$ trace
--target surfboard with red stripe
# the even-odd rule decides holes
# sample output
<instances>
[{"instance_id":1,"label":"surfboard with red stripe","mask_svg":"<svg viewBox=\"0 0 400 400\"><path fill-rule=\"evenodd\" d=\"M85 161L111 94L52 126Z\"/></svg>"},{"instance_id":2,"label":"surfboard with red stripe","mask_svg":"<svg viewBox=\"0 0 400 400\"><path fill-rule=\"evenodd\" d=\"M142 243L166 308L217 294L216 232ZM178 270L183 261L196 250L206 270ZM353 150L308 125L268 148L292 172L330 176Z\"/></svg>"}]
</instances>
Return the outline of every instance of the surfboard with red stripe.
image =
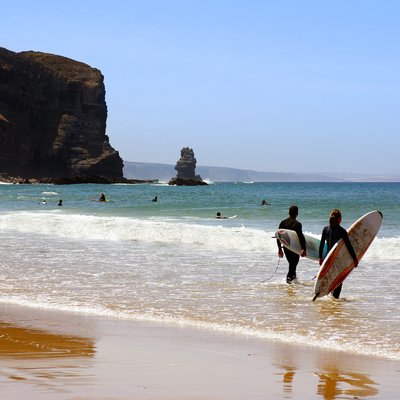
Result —
<instances>
[{"instance_id":1,"label":"surfboard with red stripe","mask_svg":"<svg viewBox=\"0 0 400 400\"><path fill-rule=\"evenodd\" d=\"M318 272L314 288L314 301L317 297L321 297L329 294L344 281L354 268L354 262L342 238L334 245L326 257ZM371 211L360 218L347 230L349 238L357 256L359 262L376 236L380 228L383 218L381 211Z\"/></svg>"}]
</instances>

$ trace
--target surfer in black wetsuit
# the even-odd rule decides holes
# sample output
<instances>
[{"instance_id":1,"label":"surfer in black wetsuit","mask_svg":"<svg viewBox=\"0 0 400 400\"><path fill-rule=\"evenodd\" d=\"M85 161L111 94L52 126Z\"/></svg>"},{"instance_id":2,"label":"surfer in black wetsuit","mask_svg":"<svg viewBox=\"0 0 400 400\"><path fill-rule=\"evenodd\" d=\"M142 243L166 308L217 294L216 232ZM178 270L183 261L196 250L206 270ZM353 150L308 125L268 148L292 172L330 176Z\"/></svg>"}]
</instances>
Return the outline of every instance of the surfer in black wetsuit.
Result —
<instances>
[{"instance_id":1,"label":"surfer in black wetsuit","mask_svg":"<svg viewBox=\"0 0 400 400\"><path fill-rule=\"evenodd\" d=\"M298 208L296 205L292 205L289 209L289 217L281 222L278 229L285 229L292 230L297 232L302 249L301 255L302 257L306 256L306 244L304 236L302 232L302 224L296 219L298 215ZM281 259L283 256L283 252L289 264L289 268L286 279L286 282L290 284L296 277L296 270L300 257L299 255L285 248L284 248L282 252L282 247L281 242L277 238L278 251L278 255Z\"/></svg>"},{"instance_id":2,"label":"surfer in black wetsuit","mask_svg":"<svg viewBox=\"0 0 400 400\"><path fill-rule=\"evenodd\" d=\"M327 248L328 252L331 250L335 243L337 243L342 238L350 254L354 261L354 267L356 268L358 264L357 256L351 243L347 232L340 224L342 220L342 216L340 210L334 208L330 214L329 225L324 227L322 232L319 250L319 264L322 265L323 261L323 250L325 242L326 240L327 244ZM342 287L342 283L331 292L334 298L338 299L340 295Z\"/></svg>"}]
</instances>

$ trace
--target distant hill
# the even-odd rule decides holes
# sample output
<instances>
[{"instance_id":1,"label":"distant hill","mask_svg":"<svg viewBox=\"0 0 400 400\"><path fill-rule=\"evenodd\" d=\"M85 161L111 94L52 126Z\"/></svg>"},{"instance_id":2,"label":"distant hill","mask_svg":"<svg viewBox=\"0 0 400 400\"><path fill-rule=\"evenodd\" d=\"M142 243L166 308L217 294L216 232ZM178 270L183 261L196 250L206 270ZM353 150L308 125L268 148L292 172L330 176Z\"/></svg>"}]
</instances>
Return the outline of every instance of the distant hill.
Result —
<instances>
[{"instance_id":1,"label":"distant hill","mask_svg":"<svg viewBox=\"0 0 400 400\"><path fill-rule=\"evenodd\" d=\"M199 174L203 180L210 180L216 182L245 182L249 181L260 182L335 182L343 180L331 176L315 174L264 172L221 167L201 166L196 166L196 174ZM167 182L176 175L175 165L154 163L134 162L130 162L124 161L124 166L123 170L125 178L132 179L141 179L145 180L152 179L157 179L163 182Z\"/></svg>"},{"instance_id":2,"label":"distant hill","mask_svg":"<svg viewBox=\"0 0 400 400\"><path fill-rule=\"evenodd\" d=\"M334 173L313 174L303 173L264 172L223 167L201 166L197 166L196 171L204 180L208 180L216 182L246 182L250 181L257 182L400 182L400 176L377 176L356 174ZM132 179L148 180L157 179L162 182L167 182L176 175L175 165L167 164L124 161L123 173L125 178Z\"/></svg>"}]
</instances>

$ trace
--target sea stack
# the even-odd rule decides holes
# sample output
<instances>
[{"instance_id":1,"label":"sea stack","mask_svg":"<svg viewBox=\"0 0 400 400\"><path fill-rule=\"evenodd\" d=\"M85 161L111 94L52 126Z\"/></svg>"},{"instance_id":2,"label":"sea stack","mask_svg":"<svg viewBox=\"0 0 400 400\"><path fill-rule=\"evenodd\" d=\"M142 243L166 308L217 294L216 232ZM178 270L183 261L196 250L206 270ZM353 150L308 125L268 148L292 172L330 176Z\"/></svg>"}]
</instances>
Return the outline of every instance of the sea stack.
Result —
<instances>
[{"instance_id":1,"label":"sea stack","mask_svg":"<svg viewBox=\"0 0 400 400\"><path fill-rule=\"evenodd\" d=\"M200 176L195 174L196 163L197 161L194 155L193 149L188 147L181 148L181 156L175 167L178 175L170 180L169 185L188 186L207 185Z\"/></svg>"}]
</instances>

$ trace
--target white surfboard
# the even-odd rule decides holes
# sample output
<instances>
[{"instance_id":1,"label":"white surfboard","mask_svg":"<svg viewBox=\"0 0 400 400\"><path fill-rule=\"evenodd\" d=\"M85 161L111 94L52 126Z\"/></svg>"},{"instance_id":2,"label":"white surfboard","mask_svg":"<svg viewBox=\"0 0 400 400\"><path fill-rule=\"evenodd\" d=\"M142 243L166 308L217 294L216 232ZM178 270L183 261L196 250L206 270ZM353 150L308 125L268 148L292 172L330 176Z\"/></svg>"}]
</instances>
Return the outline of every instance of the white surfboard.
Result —
<instances>
[{"instance_id":1,"label":"white surfboard","mask_svg":"<svg viewBox=\"0 0 400 400\"><path fill-rule=\"evenodd\" d=\"M216 216L215 218L220 220L227 219L233 219L237 217L237 215L227 216L229 217L225 216L222 216L223 215L219 216Z\"/></svg>"},{"instance_id":2,"label":"white surfboard","mask_svg":"<svg viewBox=\"0 0 400 400\"><path fill-rule=\"evenodd\" d=\"M296 231L284 229L278 229L275 233L276 238L278 238L283 246L295 253L300 255L302 250L301 244ZM315 260L319 260L319 252L320 240L316 237L303 233L306 243L306 257ZM323 253L323 257L325 257L327 250L327 245L325 244Z\"/></svg>"},{"instance_id":3,"label":"white surfboard","mask_svg":"<svg viewBox=\"0 0 400 400\"><path fill-rule=\"evenodd\" d=\"M320 268L316 280L314 288L314 300L318 297L326 296L342 283L354 268L354 262L342 238L331 249ZM384 217L380 211L372 211L359 218L348 230L349 238L357 256L359 262L371 244L378 232Z\"/></svg>"}]
</instances>

